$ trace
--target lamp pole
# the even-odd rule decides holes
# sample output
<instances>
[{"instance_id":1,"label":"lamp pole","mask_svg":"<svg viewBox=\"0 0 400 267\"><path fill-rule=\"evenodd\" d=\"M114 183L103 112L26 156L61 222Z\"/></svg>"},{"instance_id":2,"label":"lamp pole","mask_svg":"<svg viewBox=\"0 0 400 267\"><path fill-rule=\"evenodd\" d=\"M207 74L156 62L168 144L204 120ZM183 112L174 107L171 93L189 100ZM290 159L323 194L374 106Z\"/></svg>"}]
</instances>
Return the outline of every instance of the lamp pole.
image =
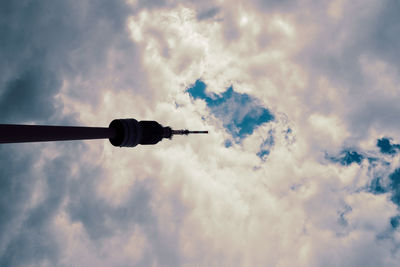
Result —
<instances>
[{"instance_id":1,"label":"lamp pole","mask_svg":"<svg viewBox=\"0 0 400 267\"><path fill-rule=\"evenodd\" d=\"M170 127L164 127L156 121L138 121L135 119L130 118L128 119L117 119L112 121L108 127L89 127L67 126L31 125L0 124L0 144L9 143L39 142L77 140L100 139L109 139L112 145L120 147L133 147L139 144L146 145L152 145L160 142L163 138L167 138L171 139L173 135L205 134L209 133L206 131L172 130Z\"/></svg>"}]
</instances>

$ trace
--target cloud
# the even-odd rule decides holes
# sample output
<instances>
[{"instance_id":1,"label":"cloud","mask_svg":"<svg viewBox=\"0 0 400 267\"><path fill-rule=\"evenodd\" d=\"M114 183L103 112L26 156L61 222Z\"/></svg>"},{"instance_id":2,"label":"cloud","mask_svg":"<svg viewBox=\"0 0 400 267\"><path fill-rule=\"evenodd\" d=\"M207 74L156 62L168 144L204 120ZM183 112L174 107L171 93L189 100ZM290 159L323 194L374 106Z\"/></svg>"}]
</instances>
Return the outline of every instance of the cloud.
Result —
<instances>
[{"instance_id":1,"label":"cloud","mask_svg":"<svg viewBox=\"0 0 400 267\"><path fill-rule=\"evenodd\" d=\"M65 2L54 3L50 1L38 3L29 2L23 3L7 3L2 7L3 41L1 47L2 60L1 64L5 70L0 77L3 86L0 94L9 97L18 97L23 89L26 93L39 98L48 99L49 103L32 109L49 108L49 105L62 105L61 100L54 97L68 81L68 96L75 100L81 99L84 94L85 99L96 102L98 96L95 92L110 84L110 75L116 73L131 64L137 66L132 70L141 73L140 66L134 45L127 34L126 20L130 9L124 2L110 3L103 1L92 2L86 1L72 4ZM133 80L129 75L116 75L111 82L117 88L125 88L129 86L134 86L141 83L140 79ZM30 95L26 97L19 97L19 102L28 99ZM46 114L52 114L51 110L46 110ZM124 51L123 56L117 51ZM50 10L55 12L46 12Z\"/></svg>"},{"instance_id":2,"label":"cloud","mask_svg":"<svg viewBox=\"0 0 400 267\"><path fill-rule=\"evenodd\" d=\"M400 133L397 121L398 85L396 53L396 4L392 1L335 1L327 3L305 0L300 3L288 1L239 1L234 5L217 1L135 1L25 2L1 3L0 25L4 37L0 43L0 108L2 121L12 123L75 124L105 127L113 118L153 119L176 128L209 129L209 136L174 137L155 146L138 146L134 150L115 148L105 141L4 145L0 148L1 170L1 210L0 265L97 266L199 265L258 266L394 266L399 260L397 184L399 161L395 140Z\"/></svg>"},{"instance_id":3,"label":"cloud","mask_svg":"<svg viewBox=\"0 0 400 267\"><path fill-rule=\"evenodd\" d=\"M370 130L378 128L387 130L388 132L399 131L394 128L392 114L398 114L394 104L387 104L398 100L397 88L386 83L386 81L395 82L397 78L398 66L384 54L391 53L391 59L396 57L391 45L396 43L394 35L387 33L396 31L396 26L389 26L393 17L389 15L398 7L393 1L374 1L346 3L339 1L335 1L340 7L340 17L328 19L320 18L326 12L318 12L310 17L310 28L317 21L323 21L323 25L315 29L312 41L305 45L298 55L301 62L307 64L311 70L312 79L316 80L320 77L326 77L334 86L330 91L334 91L336 100L326 97L325 109L317 106L318 102L314 100L320 92L327 90L327 88L313 89L314 93L305 99L309 105L319 109L326 113L331 112L326 108L335 103L339 103L344 106L340 110L341 115L346 122L350 126L353 133L361 138L366 138L366 134ZM323 10L330 10L324 6ZM378 71L382 75L375 75Z\"/></svg>"}]
</instances>

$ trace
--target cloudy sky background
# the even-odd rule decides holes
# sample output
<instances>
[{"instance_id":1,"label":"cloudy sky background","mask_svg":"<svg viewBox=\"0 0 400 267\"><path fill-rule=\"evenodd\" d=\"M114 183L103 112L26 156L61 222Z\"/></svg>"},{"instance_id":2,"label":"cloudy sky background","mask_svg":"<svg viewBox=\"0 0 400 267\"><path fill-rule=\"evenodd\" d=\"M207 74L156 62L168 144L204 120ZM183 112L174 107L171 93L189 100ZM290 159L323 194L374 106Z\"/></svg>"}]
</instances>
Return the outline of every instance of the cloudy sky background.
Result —
<instances>
[{"instance_id":1,"label":"cloudy sky background","mask_svg":"<svg viewBox=\"0 0 400 267\"><path fill-rule=\"evenodd\" d=\"M400 261L400 130L399 122L400 106L399 72L400 68L400 4L395 0L276 1L272 0L236 1L101 1L87 0L75 1L20 1L1 1L0 7L0 123L106 126L115 118L153 119L167 126L211 131L208 136L176 137L153 146L139 146L132 149L114 147L106 141L12 144L0 146L0 266L398 266Z\"/></svg>"}]
</instances>

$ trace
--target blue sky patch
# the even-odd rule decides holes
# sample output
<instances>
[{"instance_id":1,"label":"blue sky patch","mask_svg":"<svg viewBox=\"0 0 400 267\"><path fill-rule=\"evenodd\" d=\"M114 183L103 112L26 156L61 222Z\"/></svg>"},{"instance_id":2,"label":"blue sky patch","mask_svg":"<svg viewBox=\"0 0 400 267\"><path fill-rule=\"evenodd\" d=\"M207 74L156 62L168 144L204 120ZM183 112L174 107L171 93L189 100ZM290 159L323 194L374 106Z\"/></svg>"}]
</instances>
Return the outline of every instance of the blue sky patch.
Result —
<instances>
[{"instance_id":1,"label":"blue sky patch","mask_svg":"<svg viewBox=\"0 0 400 267\"><path fill-rule=\"evenodd\" d=\"M400 223L400 216L395 216L390 219L390 223L393 229L397 229L399 227Z\"/></svg>"},{"instance_id":2,"label":"blue sky patch","mask_svg":"<svg viewBox=\"0 0 400 267\"><path fill-rule=\"evenodd\" d=\"M383 178L379 177L373 179L369 187L369 191L375 195L387 193L391 193L391 195L390 200L395 204L400 207L400 168L397 168L394 172L387 176L388 180L385 179L385 183Z\"/></svg>"},{"instance_id":3,"label":"blue sky patch","mask_svg":"<svg viewBox=\"0 0 400 267\"><path fill-rule=\"evenodd\" d=\"M370 190L372 193L377 195L379 194L383 194L387 192L387 190L382 184L382 178L380 177L376 177L378 178L375 178L371 181Z\"/></svg>"},{"instance_id":4,"label":"blue sky patch","mask_svg":"<svg viewBox=\"0 0 400 267\"><path fill-rule=\"evenodd\" d=\"M230 140L225 140L225 143L224 144L226 148L228 148L232 146L232 141Z\"/></svg>"},{"instance_id":5,"label":"blue sky patch","mask_svg":"<svg viewBox=\"0 0 400 267\"><path fill-rule=\"evenodd\" d=\"M332 156L328 157L331 161L339 163L344 166L350 165L353 163L361 164L361 163L364 158L364 156L359 153L355 151L349 150L344 150L338 155L340 156Z\"/></svg>"},{"instance_id":6,"label":"blue sky patch","mask_svg":"<svg viewBox=\"0 0 400 267\"><path fill-rule=\"evenodd\" d=\"M273 132L271 129L268 133L268 137L261 143L259 153L258 151L257 155L260 159L265 160L266 158L270 153L271 148L274 146L275 142Z\"/></svg>"},{"instance_id":7,"label":"blue sky patch","mask_svg":"<svg viewBox=\"0 0 400 267\"><path fill-rule=\"evenodd\" d=\"M380 150L381 153L386 154L393 155L398 153L400 149L400 145L398 144L392 144L390 139L388 138L382 138L377 140L377 146Z\"/></svg>"},{"instance_id":8,"label":"blue sky patch","mask_svg":"<svg viewBox=\"0 0 400 267\"><path fill-rule=\"evenodd\" d=\"M206 84L200 80L197 80L194 85L193 85L186 90L192 98L204 100L211 111L218 119L222 120L224 126L227 130L234 138L236 142L238 142L247 136L252 134L257 127L274 119L274 115L269 110L262 106L257 99L249 95L235 92L232 86L226 89L226 91L219 95L214 93L206 93Z\"/></svg>"},{"instance_id":9,"label":"blue sky patch","mask_svg":"<svg viewBox=\"0 0 400 267\"><path fill-rule=\"evenodd\" d=\"M389 177L391 184L390 182L390 187L392 191L392 195L391 198L392 202L400 206L400 168L397 168Z\"/></svg>"},{"instance_id":10,"label":"blue sky patch","mask_svg":"<svg viewBox=\"0 0 400 267\"><path fill-rule=\"evenodd\" d=\"M257 155L259 158L264 160L269 154L271 152L267 149L261 149L257 154Z\"/></svg>"},{"instance_id":11,"label":"blue sky patch","mask_svg":"<svg viewBox=\"0 0 400 267\"><path fill-rule=\"evenodd\" d=\"M343 149L341 153L337 156L331 156L326 153L326 158L336 163L339 163L344 166L347 166L355 163L360 165L364 159L367 159L369 164L368 168L368 172L374 177L367 186L367 191L375 195L387 194L389 199L400 208L400 167L397 167L394 171L390 171L390 163L379 157L372 157L368 156L368 152L366 153L358 152L353 149ZM392 155L396 154L400 149L400 145L396 144L392 144L390 138L382 138L377 140L377 146L379 149L380 153ZM399 229L400 223L400 215L396 215L390 219L390 223L391 229L395 230Z\"/></svg>"}]
</instances>

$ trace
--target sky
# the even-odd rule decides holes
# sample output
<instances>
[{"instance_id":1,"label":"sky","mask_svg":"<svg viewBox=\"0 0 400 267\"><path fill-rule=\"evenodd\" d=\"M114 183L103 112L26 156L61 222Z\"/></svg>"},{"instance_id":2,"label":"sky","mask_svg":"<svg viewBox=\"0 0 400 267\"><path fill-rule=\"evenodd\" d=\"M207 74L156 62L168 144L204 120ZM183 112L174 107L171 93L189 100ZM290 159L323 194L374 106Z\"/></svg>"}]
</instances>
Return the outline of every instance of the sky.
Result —
<instances>
[{"instance_id":1,"label":"sky","mask_svg":"<svg viewBox=\"0 0 400 267\"><path fill-rule=\"evenodd\" d=\"M278 1L274 0L227 1L123 0L40 1L0 1L0 123L95 126L106 127L115 118L134 118L138 120L153 120L175 129L208 130L208 135L184 137L178 136L153 146L126 148L113 147L108 140L75 141L0 145L0 266L279 266L399 266L400 258L400 75L400 3L395 0Z\"/></svg>"}]
</instances>

